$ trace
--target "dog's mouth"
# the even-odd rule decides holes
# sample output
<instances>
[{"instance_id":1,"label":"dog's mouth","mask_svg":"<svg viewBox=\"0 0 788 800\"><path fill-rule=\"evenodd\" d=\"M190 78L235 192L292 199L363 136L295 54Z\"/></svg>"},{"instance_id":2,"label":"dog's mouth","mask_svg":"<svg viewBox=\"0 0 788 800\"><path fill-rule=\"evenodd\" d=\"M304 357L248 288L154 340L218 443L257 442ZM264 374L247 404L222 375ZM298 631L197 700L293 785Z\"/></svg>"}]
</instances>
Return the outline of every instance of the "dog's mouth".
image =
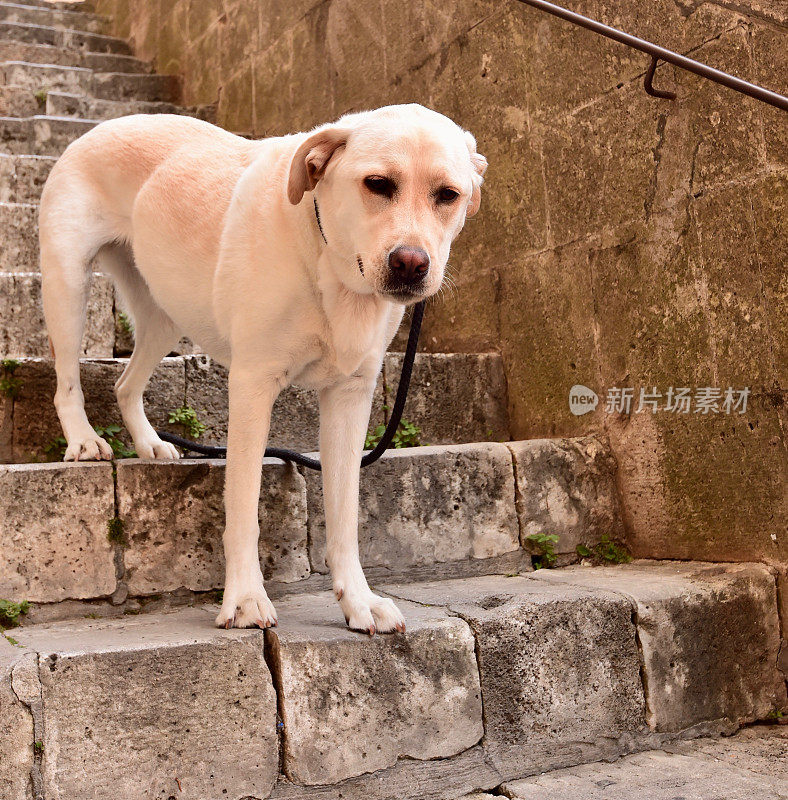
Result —
<instances>
[{"instance_id":1,"label":"dog's mouth","mask_svg":"<svg viewBox=\"0 0 788 800\"><path fill-rule=\"evenodd\" d=\"M384 286L380 293L383 296L387 299L402 304L407 305L415 303L425 298L424 292L408 286Z\"/></svg>"},{"instance_id":2,"label":"dog's mouth","mask_svg":"<svg viewBox=\"0 0 788 800\"><path fill-rule=\"evenodd\" d=\"M358 268L362 277L365 277L365 272L362 258L361 257L358 253L356 257Z\"/></svg>"}]
</instances>

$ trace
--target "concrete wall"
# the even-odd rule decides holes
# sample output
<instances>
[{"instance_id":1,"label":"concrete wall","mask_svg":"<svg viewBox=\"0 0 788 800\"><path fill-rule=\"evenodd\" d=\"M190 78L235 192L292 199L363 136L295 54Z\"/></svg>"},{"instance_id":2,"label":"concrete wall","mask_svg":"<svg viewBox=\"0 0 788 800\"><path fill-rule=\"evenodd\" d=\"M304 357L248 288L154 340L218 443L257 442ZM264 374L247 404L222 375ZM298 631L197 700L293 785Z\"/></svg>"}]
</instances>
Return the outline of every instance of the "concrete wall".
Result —
<instances>
[{"instance_id":1,"label":"concrete wall","mask_svg":"<svg viewBox=\"0 0 788 800\"><path fill-rule=\"evenodd\" d=\"M155 59L158 69L183 73L187 103L219 102L219 122L230 129L262 136L303 129L351 110L415 100L447 114L474 132L490 164L481 210L459 242L452 259L455 288L429 307L422 346L435 351L501 350L507 367L513 437L572 435L605 429L617 454L632 548L637 555L788 562L786 522L788 343L786 339L786 200L788 133L786 114L670 67L659 68L655 84L678 92L677 102L649 98L641 88L648 57L511 1L357 0L98 0L99 10L115 15L118 34L132 38L139 56ZM572 8L779 91L788 91L788 15L784 1L568 0ZM604 397L609 387L655 387L751 387L746 415L605 414ZM567 393L575 382L591 387L603 398L596 412L576 418L569 413Z\"/></svg>"}]
</instances>

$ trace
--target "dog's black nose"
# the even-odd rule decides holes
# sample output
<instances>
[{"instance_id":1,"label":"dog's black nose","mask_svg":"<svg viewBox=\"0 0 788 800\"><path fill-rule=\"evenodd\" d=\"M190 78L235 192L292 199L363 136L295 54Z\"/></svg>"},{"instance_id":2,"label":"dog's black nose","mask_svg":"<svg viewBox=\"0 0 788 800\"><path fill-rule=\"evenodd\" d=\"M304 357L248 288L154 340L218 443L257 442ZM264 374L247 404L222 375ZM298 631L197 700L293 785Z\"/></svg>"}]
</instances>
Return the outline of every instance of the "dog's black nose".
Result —
<instances>
[{"instance_id":1,"label":"dog's black nose","mask_svg":"<svg viewBox=\"0 0 788 800\"><path fill-rule=\"evenodd\" d=\"M391 278L401 285L408 285L420 282L427 274L430 263L429 255L422 248L407 246L397 246L389 255L389 267Z\"/></svg>"}]
</instances>

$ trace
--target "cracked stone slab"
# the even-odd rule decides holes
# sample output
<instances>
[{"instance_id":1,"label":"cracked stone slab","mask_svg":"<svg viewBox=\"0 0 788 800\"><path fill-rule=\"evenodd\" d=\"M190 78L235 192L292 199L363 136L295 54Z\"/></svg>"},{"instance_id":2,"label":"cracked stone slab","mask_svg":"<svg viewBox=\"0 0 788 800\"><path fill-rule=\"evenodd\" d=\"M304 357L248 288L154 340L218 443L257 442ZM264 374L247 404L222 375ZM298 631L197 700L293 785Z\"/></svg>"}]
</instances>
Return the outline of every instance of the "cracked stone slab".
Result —
<instances>
[{"instance_id":1,"label":"cracked stone slab","mask_svg":"<svg viewBox=\"0 0 788 800\"><path fill-rule=\"evenodd\" d=\"M505 784L502 788L506 797L517 800L630 800L634 797L650 800L707 800L714 798L732 800L785 800L788 796L788 734L784 728L761 728L742 738L736 737L719 740L700 740L629 756L611 764L593 763L544 774L537 777Z\"/></svg>"},{"instance_id":2,"label":"cracked stone slab","mask_svg":"<svg viewBox=\"0 0 788 800\"><path fill-rule=\"evenodd\" d=\"M368 567L399 568L424 564L488 558L519 549L519 530L516 516L511 455L504 444L488 443L389 450L376 464L361 470L359 521L359 545L362 564ZM308 471L306 475L308 496L311 560L317 571L325 571L325 526L320 475Z\"/></svg>"},{"instance_id":3,"label":"cracked stone slab","mask_svg":"<svg viewBox=\"0 0 788 800\"><path fill-rule=\"evenodd\" d=\"M485 713L485 749L492 764L503 776L515 777L549 767L614 756L631 750L635 741L646 732L645 709L635 631L629 601L611 592L572 586L552 586L523 577L484 576L478 578L382 587L389 595L448 609L468 622L475 635Z\"/></svg>"},{"instance_id":4,"label":"cracked stone slab","mask_svg":"<svg viewBox=\"0 0 788 800\"><path fill-rule=\"evenodd\" d=\"M767 567L757 564L709 564L686 562L637 562L613 567L575 567L559 570L539 570L531 579L555 586L576 586L617 593L630 599L636 611L638 633L642 651L649 726L657 732L676 732L702 724L713 724L726 731L761 718L786 703L785 683L777 666L780 638L774 577Z\"/></svg>"},{"instance_id":5,"label":"cracked stone slab","mask_svg":"<svg viewBox=\"0 0 788 800\"><path fill-rule=\"evenodd\" d=\"M116 583L112 544L108 540L108 521L115 516L115 506L112 467L109 463L0 465L0 597L19 601L56 602L61 600L107 596L114 591Z\"/></svg>"},{"instance_id":6,"label":"cracked stone slab","mask_svg":"<svg viewBox=\"0 0 788 800\"><path fill-rule=\"evenodd\" d=\"M14 646L0 635L0 754L0 796L5 800L30 800L31 774L34 764L34 729L32 713L14 689L13 678L16 668L24 665L25 660L31 655L24 650Z\"/></svg>"},{"instance_id":7,"label":"cracked stone slab","mask_svg":"<svg viewBox=\"0 0 788 800\"><path fill-rule=\"evenodd\" d=\"M400 758L425 760L451 757L475 745L483 734L481 698L472 634L466 623L439 610L402 603L408 626L407 634L368 636L349 631L332 593L293 596L278 602L279 627L265 632L280 696L280 710L284 723L284 771L294 784L330 784L394 765Z\"/></svg>"},{"instance_id":8,"label":"cracked stone slab","mask_svg":"<svg viewBox=\"0 0 788 800\"><path fill-rule=\"evenodd\" d=\"M190 608L167 614L156 614L110 621L85 621L27 627L17 633L21 642L39 653L44 712L43 771L46 796L52 800L94 800L98 797L130 798L175 796L187 800L214 800L218 797L268 797L279 769L275 691L263 655L263 637L261 631L219 631L212 626L213 610Z\"/></svg>"},{"instance_id":9,"label":"cracked stone slab","mask_svg":"<svg viewBox=\"0 0 788 800\"><path fill-rule=\"evenodd\" d=\"M597 436L568 439L538 439L508 443L514 458L518 489L517 504L523 540L538 534L551 534L559 536L554 552L561 554L574 554L579 543L593 547L604 535L613 540L623 539L624 531L615 482L616 463L609 449Z\"/></svg>"},{"instance_id":10,"label":"cracked stone slab","mask_svg":"<svg viewBox=\"0 0 788 800\"><path fill-rule=\"evenodd\" d=\"M224 583L224 560L222 542L224 523L223 497L225 466L224 460L183 460L175 462L153 462L133 459L117 463L118 514L123 521L128 545L124 552L126 572L125 580L132 595L145 595L185 588L195 592L221 588ZM289 582L307 578L310 572L307 548L307 514L305 480L293 467L272 459L264 461L259 510L261 532L259 552L265 580Z\"/></svg>"}]
</instances>

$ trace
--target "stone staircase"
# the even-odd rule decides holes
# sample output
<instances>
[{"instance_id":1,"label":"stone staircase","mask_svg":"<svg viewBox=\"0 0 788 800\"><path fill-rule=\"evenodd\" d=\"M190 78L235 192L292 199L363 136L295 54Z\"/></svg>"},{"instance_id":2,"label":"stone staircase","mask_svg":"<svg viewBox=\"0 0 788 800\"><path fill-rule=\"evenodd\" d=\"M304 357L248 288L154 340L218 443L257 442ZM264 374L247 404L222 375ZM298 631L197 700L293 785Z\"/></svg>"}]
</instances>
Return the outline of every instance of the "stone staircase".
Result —
<instances>
[{"instance_id":1,"label":"stone staircase","mask_svg":"<svg viewBox=\"0 0 788 800\"><path fill-rule=\"evenodd\" d=\"M319 475L273 460L265 461L260 502L260 558L281 625L270 630L217 630L212 626L222 585L223 461L196 459L168 462L59 463L50 446L60 433L52 402L55 383L41 310L36 238L36 204L48 170L65 145L102 119L127 113L168 111L212 118L212 109L181 108L177 79L153 74L83 3L0 3L0 216L0 358L9 359L0 380L0 591L0 598L32 604L20 627L0 636L0 798L6 800L287 798L291 800L447 800L483 790L513 798L602 797L598 778L664 770L661 753L695 737L728 734L786 707L785 677L779 668L780 630L776 576L767 565L639 562L600 566L602 550L579 566L577 549L626 539L612 455L600 437L509 442L505 376L498 354L420 354L404 417L419 427L424 447L396 450L362 473L360 531L361 559L376 590L397 599L407 618L407 634L371 638L348 631L329 589ZM204 441L223 442L226 432L226 373L186 343L157 369L145 398L154 425L165 426L170 410L191 405L207 428ZM92 422L103 427L120 423L112 389L130 345L110 283L95 275L84 343L83 382ZM292 388L277 403L271 442L304 451L316 447L317 416L314 396ZM385 421L403 356L388 354L376 396L372 425ZM554 535L557 569L534 569L545 557L531 536ZM591 763L627 756L611 768Z\"/></svg>"}]
</instances>

